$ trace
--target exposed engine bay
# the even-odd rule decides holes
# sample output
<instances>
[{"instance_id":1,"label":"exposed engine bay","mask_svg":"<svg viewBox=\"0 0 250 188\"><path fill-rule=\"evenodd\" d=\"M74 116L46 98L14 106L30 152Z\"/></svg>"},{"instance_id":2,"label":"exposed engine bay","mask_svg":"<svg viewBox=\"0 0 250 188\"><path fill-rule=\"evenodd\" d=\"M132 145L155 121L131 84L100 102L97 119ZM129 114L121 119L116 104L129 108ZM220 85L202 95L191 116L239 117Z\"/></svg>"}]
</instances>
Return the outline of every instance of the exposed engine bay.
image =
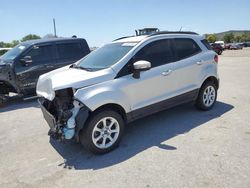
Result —
<instances>
[{"instance_id":1,"label":"exposed engine bay","mask_svg":"<svg viewBox=\"0 0 250 188\"><path fill-rule=\"evenodd\" d=\"M65 89L57 91L56 90L55 97L52 101L50 101L44 98L40 99L39 99L43 109L43 111L44 116L50 127L50 129L48 133L51 137L57 139L57 140L70 139L74 137L76 130L75 132L76 126L76 117L80 109L80 108L84 106L79 102L73 99L73 92L71 88L67 88L69 89ZM45 107L46 110L44 110Z\"/></svg>"}]
</instances>

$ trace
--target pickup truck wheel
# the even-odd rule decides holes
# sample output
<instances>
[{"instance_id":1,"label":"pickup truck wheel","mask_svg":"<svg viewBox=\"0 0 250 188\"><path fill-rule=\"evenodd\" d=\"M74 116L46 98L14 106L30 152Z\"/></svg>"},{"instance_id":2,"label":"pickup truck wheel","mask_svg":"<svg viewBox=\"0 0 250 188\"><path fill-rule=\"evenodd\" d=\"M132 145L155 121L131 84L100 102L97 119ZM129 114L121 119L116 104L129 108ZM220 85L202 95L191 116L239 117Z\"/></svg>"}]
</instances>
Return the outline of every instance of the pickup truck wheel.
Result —
<instances>
[{"instance_id":1,"label":"pickup truck wheel","mask_svg":"<svg viewBox=\"0 0 250 188\"><path fill-rule=\"evenodd\" d=\"M92 114L84 129L81 131L80 136L80 141L83 146L90 151L96 154L101 154L106 153L112 150L116 147L117 147L120 141L124 131L124 121L120 114L114 111L108 110L105 110Z\"/></svg>"},{"instance_id":2,"label":"pickup truck wheel","mask_svg":"<svg viewBox=\"0 0 250 188\"><path fill-rule=\"evenodd\" d=\"M216 101L217 97L217 89L216 85L212 82L208 82L204 84L203 85L200 89L199 94L196 101L196 107L199 109L206 111L206 110L210 110L214 105Z\"/></svg>"},{"instance_id":3,"label":"pickup truck wheel","mask_svg":"<svg viewBox=\"0 0 250 188\"><path fill-rule=\"evenodd\" d=\"M4 96L0 95L0 107L4 107L6 102L6 98Z\"/></svg>"}]
</instances>

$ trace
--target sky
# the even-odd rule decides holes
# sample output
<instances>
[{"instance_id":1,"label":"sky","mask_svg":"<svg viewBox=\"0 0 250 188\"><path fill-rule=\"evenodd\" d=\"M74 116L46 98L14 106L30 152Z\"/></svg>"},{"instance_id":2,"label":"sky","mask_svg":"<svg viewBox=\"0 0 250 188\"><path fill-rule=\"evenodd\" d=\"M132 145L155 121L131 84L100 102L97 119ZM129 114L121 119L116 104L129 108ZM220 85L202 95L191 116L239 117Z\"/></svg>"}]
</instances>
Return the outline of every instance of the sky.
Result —
<instances>
[{"instance_id":1,"label":"sky","mask_svg":"<svg viewBox=\"0 0 250 188\"><path fill-rule=\"evenodd\" d=\"M229 30L250 30L250 0L156 0L64 0L2 0L0 3L0 41L9 42L13 40L19 40L24 36L28 34L36 34L42 37L49 33L53 33L53 18L55 18L57 31L58 36L69 37L73 35L86 39L90 46L99 46L120 37L134 35L136 29L147 27L157 27L161 30L179 30L182 26L182 30L196 31L200 34L221 32Z\"/></svg>"}]
</instances>

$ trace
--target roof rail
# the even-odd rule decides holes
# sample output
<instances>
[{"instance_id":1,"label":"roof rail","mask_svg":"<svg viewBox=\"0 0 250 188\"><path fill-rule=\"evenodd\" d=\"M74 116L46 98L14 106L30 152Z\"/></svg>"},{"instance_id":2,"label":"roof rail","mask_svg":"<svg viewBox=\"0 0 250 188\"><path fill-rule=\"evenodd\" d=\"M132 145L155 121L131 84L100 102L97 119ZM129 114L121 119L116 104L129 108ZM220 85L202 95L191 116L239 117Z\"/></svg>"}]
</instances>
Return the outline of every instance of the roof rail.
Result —
<instances>
[{"instance_id":1,"label":"roof rail","mask_svg":"<svg viewBox=\"0 0 250 188\"><path fill-rule=\"evenodd\" d=\"M126 36L118 38L112 41L112 42L123 39L131 37L134 37L134 35L130 36Z\"/></svg>"},{"instance_id":2,"label":"roof rail","mask_svg":"<svg viewBox=\"0 0 250 188\"><path fill-rule=\"evenodd\" d=\"M152 36L164 34L187 34L200 35L198 33L189 31L159 31L161 32L157 32L150 35L148 36Z\"/></svg>"}]
</instances>

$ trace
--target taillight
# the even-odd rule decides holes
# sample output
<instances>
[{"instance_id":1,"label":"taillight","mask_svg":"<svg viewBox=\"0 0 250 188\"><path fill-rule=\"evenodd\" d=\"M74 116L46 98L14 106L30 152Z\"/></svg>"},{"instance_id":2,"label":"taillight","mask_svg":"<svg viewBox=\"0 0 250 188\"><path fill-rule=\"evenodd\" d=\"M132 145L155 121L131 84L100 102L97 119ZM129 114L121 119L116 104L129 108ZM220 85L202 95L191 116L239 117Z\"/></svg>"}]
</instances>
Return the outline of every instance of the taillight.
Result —
<instances>
[{"instance_id":1,"label":"taillight","mask_svg":"<svg viewBox=\"0 0 250 188\"><path fill-rule=\"evenodd\" d=\"M214 58L214 60L217 64L218 62L218 55L215 55Z\"/></svg>"}]
</instances>

